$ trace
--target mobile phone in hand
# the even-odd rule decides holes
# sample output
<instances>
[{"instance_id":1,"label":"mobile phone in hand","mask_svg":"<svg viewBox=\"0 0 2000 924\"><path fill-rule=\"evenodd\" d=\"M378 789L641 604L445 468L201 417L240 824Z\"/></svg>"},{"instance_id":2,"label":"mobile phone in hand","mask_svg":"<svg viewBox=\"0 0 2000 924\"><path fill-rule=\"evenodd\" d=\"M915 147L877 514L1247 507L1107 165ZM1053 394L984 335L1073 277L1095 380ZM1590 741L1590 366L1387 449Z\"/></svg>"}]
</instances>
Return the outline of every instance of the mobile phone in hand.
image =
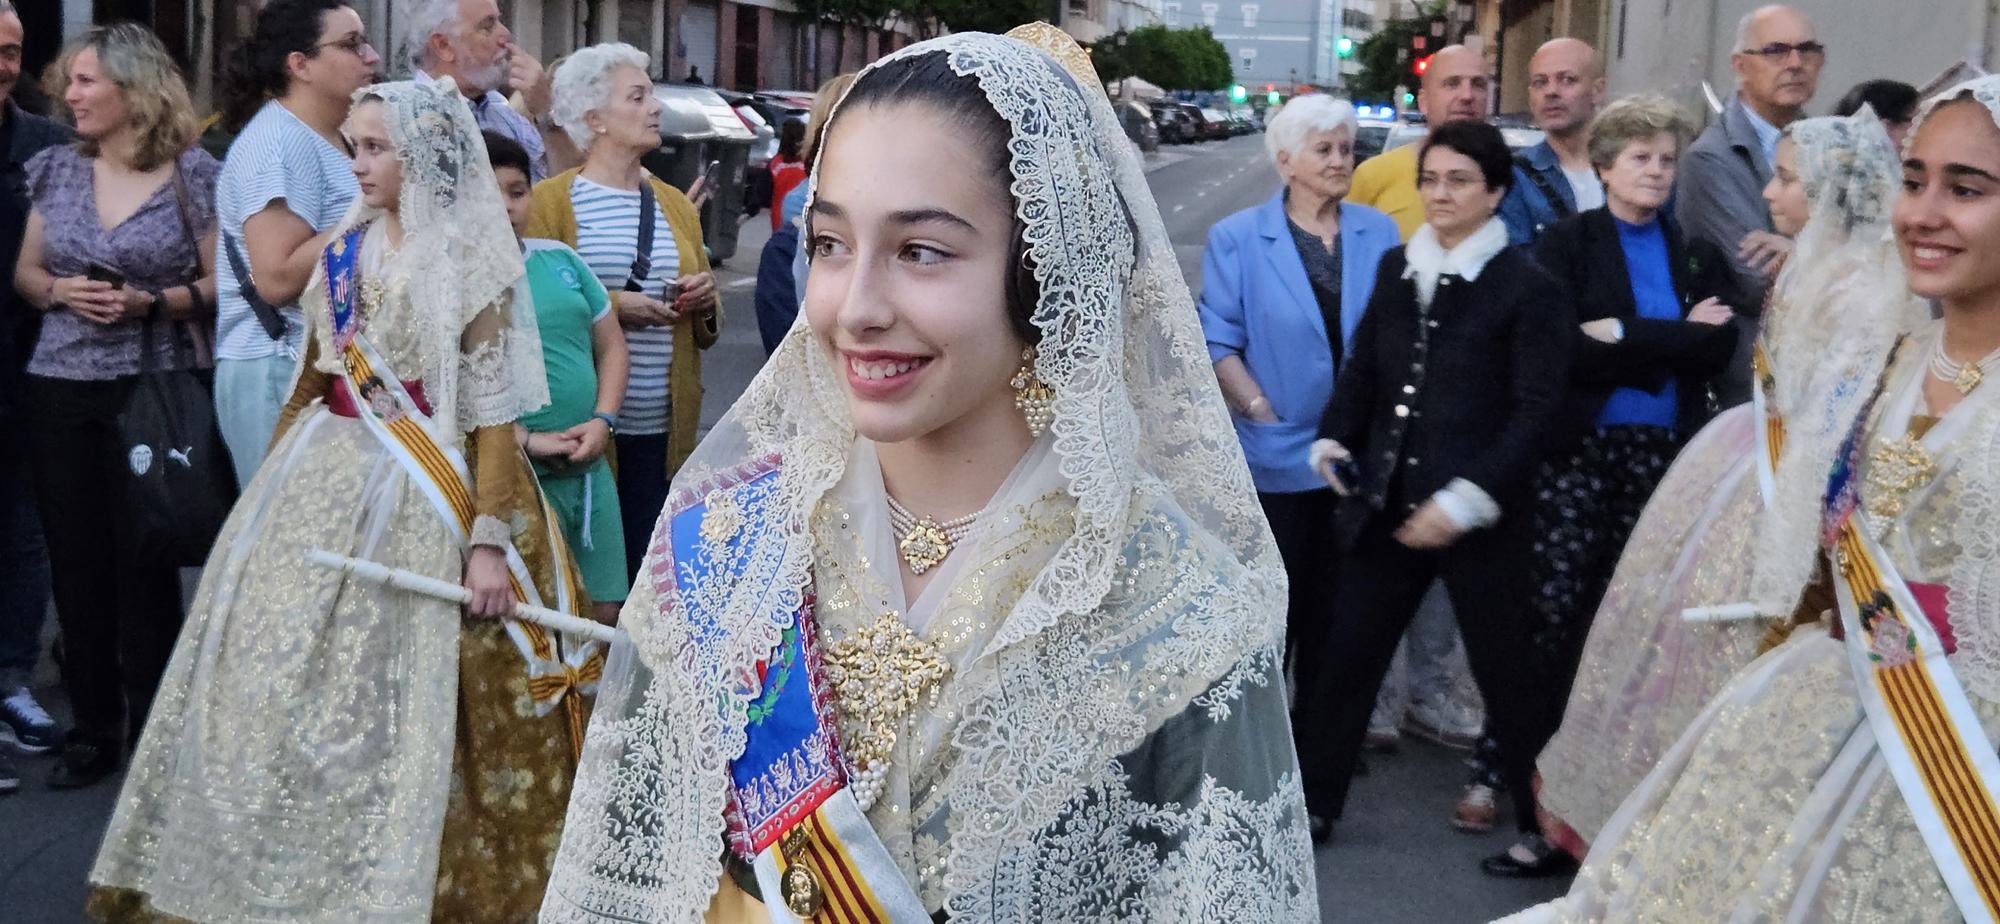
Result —
<instances>
[{"instance_id":1,"label":"mobile phone in hand","mask_svg":"<svg viewBox=\"0 0 2000 924\"><path fill-rule=\"evenodd\" d=\"M125 282L125 276L118 271L101 263L92 262L87 265L86 272L86 278L91 281L105 283L115 288L123 287Z\"/></svg>"}]
</instances>

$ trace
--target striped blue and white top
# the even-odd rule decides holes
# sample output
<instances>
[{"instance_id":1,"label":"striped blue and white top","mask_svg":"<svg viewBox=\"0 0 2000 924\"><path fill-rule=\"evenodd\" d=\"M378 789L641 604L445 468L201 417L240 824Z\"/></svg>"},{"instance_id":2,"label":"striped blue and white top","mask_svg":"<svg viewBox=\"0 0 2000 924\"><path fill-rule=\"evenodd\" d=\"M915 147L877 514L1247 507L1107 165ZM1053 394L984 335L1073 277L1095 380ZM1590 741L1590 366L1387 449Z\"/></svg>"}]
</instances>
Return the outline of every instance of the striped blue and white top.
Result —
<instances>
[{"instance_id":1,"label":"striped blue and white top","mask_svg":"<svg viewBox=\"0 0 2000 924\"><path fill-rule=\"evenodd\" d=\"M224 248L234 240L247 265L248 255L242 241L244 221L281 199L287 209L319 233L337 223L359 191L348 156L274 100L263 105L229 147L214 191L219 230L215 259L217 303L216 357L220 359L260 359L280 353L280 343L272 340L240 293L241 288ZM286 347L295 352L301 348L303 330L297 305L279 306L287 320Z\"/></svg>"},{"instance_id":2,"label":"striped blue and white top","mask_svg":"<svg viewBox=\"0 0 2000 924\"><path fill-rule=\"evenodd\" d=\"M570 191L577 224L577 252L609 293L621 292L631 271L637 248L640 193L606 187L577 175ZM630 358L630 376L619 418L619 432L632 435L657 435L667 432L669 417L668 371L673 349L673 327L625 329ZM642 291L652 298L662 298L668 283L679 276L680 261L674 236L663 210L656 206L652 219L654 223L651 271Z\"/></svg>"}]
</instances>

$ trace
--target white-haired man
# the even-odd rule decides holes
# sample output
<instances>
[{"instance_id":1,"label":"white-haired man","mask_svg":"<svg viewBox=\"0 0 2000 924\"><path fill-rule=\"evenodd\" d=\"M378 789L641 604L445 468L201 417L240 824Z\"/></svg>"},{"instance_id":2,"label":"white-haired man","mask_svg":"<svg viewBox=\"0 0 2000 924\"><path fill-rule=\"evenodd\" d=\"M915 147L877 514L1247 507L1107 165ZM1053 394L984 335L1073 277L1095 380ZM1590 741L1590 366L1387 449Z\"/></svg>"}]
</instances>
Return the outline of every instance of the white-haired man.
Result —
<instances>
[{"instance_id":1,"label":"white-haired man","mask_svg":"<svg viewBox=\"0 0 2000 924\"><path fill-rule=\"evenodd\" d=\"M1682 168L1676 213L1687 236L1708 240L1730 255L1742 292L1756 296L1739 306L1743 327L1753 332L1764 293L1791 243L1776 233L1761 191L1771 178L1773 160L1782 129L1800 117L1814 94L1826 53L1810 20L1800 11L1780 4L1755 8L1740 20L1731 61L1738 80L1737 92L1718 120L1709 126L1687 150ZM1749 336L1742 336L1738 359L1714 385L1722 408L1749 400Z\"/></svg>"},{"instance_id":2,"label":"white-haired man","mask_svg":"<svg viewBox=\"0 0 2000 924\"><path fill-rule=\"evenodd\" d=\"M513 43L513 34L502 21L497 0L422 0L412 15L407 34L408 65L418 77L450 77L470 102L479 127L513 138L529 152L535 182L548 175L547 144L543 135L561 132L549 118L551 99L547 76L541 63L531 54ZM505 91L510 89L521 93L528 115L524 115L509 105Z\"/></svg>"}]
</instances>

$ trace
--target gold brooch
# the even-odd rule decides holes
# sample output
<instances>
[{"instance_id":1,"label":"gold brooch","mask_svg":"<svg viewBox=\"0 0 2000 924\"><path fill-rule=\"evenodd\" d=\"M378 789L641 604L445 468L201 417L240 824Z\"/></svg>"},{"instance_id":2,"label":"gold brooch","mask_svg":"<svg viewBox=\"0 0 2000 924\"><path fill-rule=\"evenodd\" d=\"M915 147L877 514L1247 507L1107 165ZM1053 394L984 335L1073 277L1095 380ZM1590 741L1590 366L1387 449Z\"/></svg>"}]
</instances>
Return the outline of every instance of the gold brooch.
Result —
<instances>
[{"instance_id":1,"label":"gold brooch","mask_svg":"<svg viewBox=\"0 0 2000 924\"><path fill-rule=\"evenodd\" d=\"M939 687L951 668L936 645L912 632L897 612L889 611L827 648L823 660L827 681L838 697L840 709L852 734L841 744L854 771L850 783L864 810L872 806L882 787L901 723L925 697L934 708Z\"/></svg>"},{"instance_id":2,"label":"gold brooch","mask_svg":"<svg viewBox=\"0 0 2000 924\"><path fill-rule=\"evenodd\" d=\"M1869 513L1883 522L1891 521L1902 514L1910 494L1936 477L1938 465L1916 436L1907 434L1898 439L1878 444L1871 453L1864 483L1864 500Z\"/></svg>"},{"instance_id":3,"label":"gold brooch","mask_svg":"<svg viewBox=\"0 0 2000 924\"><path fill-rule=\"evenodd\" d=\"M741 530L744 520L744 515L733 494L720 490L709 493L704 499L705 511L700 528L700 535L704 542L714 546L720 546L729 542Z\"/></svg>"}]
</instances>

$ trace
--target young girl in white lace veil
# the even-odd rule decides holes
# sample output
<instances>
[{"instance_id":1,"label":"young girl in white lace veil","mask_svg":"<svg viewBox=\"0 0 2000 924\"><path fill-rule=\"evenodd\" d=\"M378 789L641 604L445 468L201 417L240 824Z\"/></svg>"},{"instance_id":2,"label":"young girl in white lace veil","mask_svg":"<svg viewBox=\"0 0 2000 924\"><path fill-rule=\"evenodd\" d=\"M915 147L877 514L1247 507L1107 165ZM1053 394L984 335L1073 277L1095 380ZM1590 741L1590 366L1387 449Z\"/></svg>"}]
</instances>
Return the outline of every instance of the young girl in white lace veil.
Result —
<instances>
[{"instance_id":1,"label":"young girl in white lace veil","mask_svg":"<svg viewBox=\"0 0 2000 924\"><path fill-rule=\"evenodd\" d=\"M1044 26L1017 38L965 33L908 47L864 70L828 122L807 213L813 270L799 323L680 474L622 621L634 640L607 668L543 921L847 920L911 921L1316 920L1318 903L1278 660L1283 637L1283 573L1206 358L1196 316L1139 165L1079 47Z\"/></svg>"},{"instance_id":2,"label":"young girl in white lace veil","mask_svg":"<svg viewBox=\"0 0 2000 924\"><path fill-rule=\"evenodd\" d=\"M497 616L517 597L577 612L574 570L514 439L514 418L548 402L533 312L513 310L512 289L523 267L472 113L453 84L384 83L358 92L349 124L363 195L333 233L301 301L311 335L272 449L221 532L91 875L91 913L109 921L523 921L534 914L553 855L585 715L577 687L600 666L588 650ZM469 587L469 620L456 604L351 578L309 562L314 549L354 556Z\"/></svg>"},{"instance_id":3,"label":"young girl in white lace veil","mask_svg":"<svg viewBox=\"0 0 2000 924\"><path fill-rule=\"evenodd\" d=\"M1822 520L1804 536L1775 529L1758 542L1804 542L1803 558L1828 560L1835 625L1810 622L1734 675L1605 823L1568 895L1509 921L1990 921L2000 885L2000 863L1979 840L1996 827L1993 735L2000 725L2000 388L1965 366L2000 365L2000 152L2000 76L1953 87L1927 105L1909 138L1889 214L1908 294L1940 301L1944 318L1915 324L1880 373L1859 382L1859 409L1821 493ZM1798 387L1785 429L1815 425L1813 409L1847 407L1847 378L1812 376ZM1896 268L1850 258L1834 265L1799 263L1800 282L1859 288ZM1778 345L1814 338L1787 317L1777 324ZM1827 359L1857 355L1840 345ZM1892 318L1906 307L1891 293Z\"/></svg>"},{"instance_id":4,"label":"young girl in white lace veil","mask_svg":"<svg viewBox=\"0 0 2000 924\"><path fill-rule=\"evenodd\" d=\"M1898 335L1924 318L1923 303L1908 295L1888 227L1901 167L1881 123L1867 110L1854 116L1811 118L1788 127L1768 197L1803 196L1802 225L1780 197L1774 216L1796 245L1776 284L1761 337L1755 401L1722 412L1680 452L1632 534L1595 620L1561 729L1537 761L1542 775L1541 801L1559 843L1577 854L1733 673L1783 634L1812 573L1821 496L1843 441ZM1682 614L1691 609L1717 617L1691 623ZM1824 601L1804 615L1816 621Z\"/></svg>"}]
</instances>

